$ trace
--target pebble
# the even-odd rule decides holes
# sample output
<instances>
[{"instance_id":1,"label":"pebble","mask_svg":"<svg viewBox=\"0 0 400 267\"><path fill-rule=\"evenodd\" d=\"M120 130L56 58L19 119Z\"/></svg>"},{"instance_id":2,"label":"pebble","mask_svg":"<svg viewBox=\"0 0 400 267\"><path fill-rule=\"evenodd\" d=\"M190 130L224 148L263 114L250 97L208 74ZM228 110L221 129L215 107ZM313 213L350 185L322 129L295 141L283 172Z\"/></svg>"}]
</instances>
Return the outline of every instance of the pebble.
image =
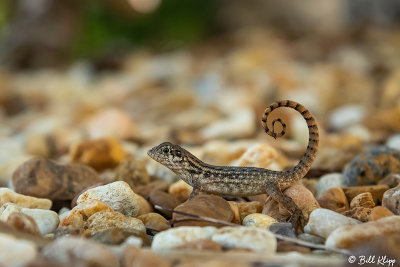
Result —
<instances>
[{"instance_id":1,"label":"pebble","mask_svg":"<svg viewBox=\"0 0 400 267\"><path fill-rule=\"evenodd\" d=\"M140 186L138 186L134 188L133 189L135 193L140 195L146 199L148 199L150 194L153 190L158 190L166 192L170 186L171 184L165 181L161 180L156 180L152 182L151 182L148 184Z\"/></svg>"},{"instance_id":2,"label":"pebble","mask_svg":"<svg viewBox=\"0 0 400 267\"><path fill-rule=\"evenodd\" d=\"M233 218L233 213L228 202L219 196L213 195L198 195L192 199L185 202L176 207L175 210L189 213L201 216L207 217L224 221L231 222ZM174 227L183 226L215 226L220 227L221 225L217 223L196 220L184 215L174 213L173 216L174 223ZM180 220L184 220L186 221L178 222Z\"/></svg>"},{"instance_id":3,"label":"pebble","mask_svg":"<svg viewBox=\"0 0 400 267\"><path fill-rule=\"evenodd\" d=\"M259 228L268 229L272 225L270 224L276 223L276 220L273 218L267 215L259 213L254 213L246 216L243 220L243 225L246 226L254 226Z\"/></svg>"},{"instance_id":4,"label":"pebble","mask_svg":"<svg viewBox=\"0 0 400 267\"><path fill-rule=\"evenodd\" d=\"M344 226L351 225L360 224L361 222L357 220L350 218L336 212L326 209L315 209L310 215L309 220L307 224L304 229L304 232L326 238L336 229Z\"/></svg>"},{"instance_id":5,"label":"pebble","mask_svg":"<svg viewBox=\"0 0 400 267\"><path fill-rule=\"evenodd\" d=\"M249 166L262 168L280 171L282 170L280 162L281 162L283 166L287 164L287 160L283 160L283 156L279 155L276 149L267 144L261 143L263 144L255 144L249 147L242 155L239 159L231 164L237 166Z\"/></svg>"},{"instance_id":6,"label":"pebble","mask_svg":"<svg viewBox=\"0 0 400 267\"><path fill-rule=\"evenodd\" d=\"M73 199L75 195L79 193L86 188L101 181L99 175L91 168L87 166L78 164L61 165L49 160L41 158L33 158L20 165L14 172L12 176L12 181L15 192L26 195L54 200L69 200Z\"/></svg>"},{"instance_id":7,"label":"pebble","mask_svg":"<svg viewBox=\"0 0 400 267\"><path fill-rule=\"evenodd\" d=\"M394 216L395 214L385 207L383 206L377 206L373 208L368 216L368 221L375 221L385 217Z\"/></svg>"},{"instance_id":8,"label":"pebble","mask_svg":"<svg viewBox=\"0 0 400 267\"><path fill-rule=\"evenodd\" d=\"M157 213L148 213L146 214L145 214L138 216L139 221L140 220L144 223L145 227L159 231L163 231L168 229L172 227L170 225L168 222L164 217Z\"/></svg>"},{"instance_id":9,"label":"pebble","mask_svg":"<svg viewBox=\"0 0 400 267\"><path fill-rule=\"evenodd\" d=\"M376 237L389 238L390 236L400 232L400 216L392 216L384 218L378 220L365 223L361 227L357 225L350 225L343 227L337 229L330 234L326 241L325 245L328 247L340 248L347 249L351 249L361 245Z\"/></svg>"},{"instance_id":10,"label":"pebble","mask_svg":"<svg viewBox=\"0 0 400 267\"><path fill-rule=\"evenodd\" d=\"M396 187L388 190L384 193L383 197L382 206L386 207L387 208L395 214L398 215L400 215L400 185Z\"/></svg>"},{"instance_id":11,"label":"pebble","mask_svg":"<svg viewBox=\"0 0 400 267\"><path fill-rule=\"evenodd\" d=\"M182 246L190 242L205 239L210 239L213 235L216 232L217 228L210 226L205 227L189 226L181 226L183 227L172 228L168 230L159 233L155 235L151 246L152 250L158 251L162 251L166 249L171 249L175 247Z\"/></svg>"},{"instance_id":12,"label":"pebble","mask_svg":"<svg viewBox=\"0 0 400 267\"><path fill-rule=\"evenodd\" d=\"M149 266L166 267L171 267L172 265L168 260L151 251L147 250L140 249L136 247L132 246L126 246L123 252L122 260L123 264L123 266L130 267L145 267Z\"/></svg>"},{"instance_id":13,"label":"pebble","mask_svg":"<svg viewBox=\"0 0 400 267\"><path fill-rule=\"evenodd\" d=\"M371 209L376 206L373 200L372 195L370 192L364 192L366 193L362 193L356 196L351 200L350 207L351 209L358 207L365 208L369 208Z\"/></svg>"},{"instance_id":14,"label":"pebble","mask_svg":"<svg viewBox=\"0 0 400 267\"><path fill-rule=\"evenodd\" d=\"M270 231L275 234L278 234L294 238L296 238L295 230L290 222L277 222L272 224L271 224L269 228Z\"/></svg>"},{"instance_id":15,"label":"pebble","mask_svg":"<svg viewBox=\"0 0 400 267\"><path fill-rule=\"evenodd\" d=\"M52 201L48 199L42 198L38 198L27 196L20 194L17 193L8 188L2 187L0 189L0 206L1 206L6 203L13 203L21 207L29 208L42 209L50 209L52 205Z\"/></svg>"},{"instance_id":16,"label":"pebble","mask_svg":"<svg viewBox=\"0 0 400 267\"><path fill-rule=\"evenodd\" d=\"M119 260L106 245L100 244L100 243L81 238L71 237L61 237L43 248L42 255L48 259L58 262L60 264L64 264L67 266L74 266L78 261L83 266L100 266L104 267L111 266L109 267L120 266Z\"/></svg>"},{"instance_id":17,"label":"pebble","mask_svg":"<svg viewBox=\"0 0 400 267\"><path fill-rule=\"evenodd\" d=\"M366 114L366 112L365 108L360 105L350 105L346 106L342 106L337 108L331 112L328 119L330 127L334 128L332 129L340 130L349 126L362 122L362 121Z\"/></svg>"},{"instance_id":18,"label":"pebble","mask_svg":"<svg viewBox=\"0 0 400 267\"><path fill-rule=\"evenodd\" d=\"M323 244L325 243L325 239L321 237L307 233L303 233L299 235L298 234L298 238L306 241L309 242L316 244Z\"/></svg>"},{"instance_id":19,"label":"pebble","mask_svg":"<svg viewBox=\"0 0 400 267\"><path fill-rule=\"evenodd\" d=\"M212 240L220 244L224 248L232 249L233 248L245 248L250 249L257 252L261 252L264 254L275 254L277 246L277 242L275 236L269 231L261 228L240 226L236 227L228 227L223 227L215 231L215 232L212 236Z\"/></svg>"},{"instance_id":20,"label":"pebble","mask_svg":"<svg viewBox=\"0 0 400 267\"><path fill-rule=\"evenodd\" d=\"M93 235L101 231L106 230L110 228L120 228L126 231L130 231L135 232L137 231L145 233L146 232L146 228L141 220L137 219L138 218L127 217L122 214L118 212L106 211L101 211L95 213L87 219L86 226L86 233Z\"/></svg>"},{"instance_id":21,"label":"pebble","mask_svg":"<svg viewBox=\"0 0 400 267\"><path fill-rule=\"evenodd\" d=\"M168 191L169 194L174 196L181 202L185 202L189 197L193 189L192 186L191 186L182 180L180 180L174 183L169 186Z\"/></svg>"},{"instance_id":22,"label":"pebble","mask_svg":"<svg viewBox=\"0 0 400 267\"><path fill-rule=\"evenodd\" d=\"M181 202L174 196L162 191L158 190L152 190L149 196L149 200L150 202L153 206L158 205L165 208L172 209L172 210L176 208L177 206L181 204ZM168 218L172 218L172 214L170 211L160 210L159 212Z\"/></svg>"},{"instance_id":23,"label":"pebble","mask_svg":"<svg viewBox=\"0 0 400 267\"><path fill-rule=\"evenodd\" d=\"M71 146L69 154L71 162L77 163L81 163L89 166L93 168L98 171L101 171L110 168L114 168L118 166L126 157L126 153L121 145L118 140L110 138L93 140L81 142Z\"/></svg>"},{"instance_id":24,"label":"pebble","mask_svg":"<svg viewBox=\"0 0 400 267\"><path fill-rule=\"evenodd\" d=\"M144 162L140 160L134 158L130 158L121 162L117 167L115 171L115 175L114 180L117 181L119 180L127 182L132 189L140 185L147 185L150 181L150 176L147 171Z\"/></svg>"},{"instance_id":25,"label":"pebble","mask_svg":"<svg viewBox=\"0 0 400 267\"><path fill-rule=\"evenodd\" d=\"M247 216L250 214L257 213L261 213L263 208L260 202L256 201L253 201L249 202L241 202L237 203L240 217L240 222L242 222L246 216Z\"/></svg>"},{"instance_id":26,"label":"pebble","mask_svg":"<svg viewBox=\"0 0 400 267\"><path fill-rule=\"evenodd\" d=\"M390 136L387 141L386 144L389 148L393 149L400 150L400 134L397 134Z\"/></svg>"},{"instance_id":27,"label":"pebble","mask_svg":"<svg viewBox=\"0 0 400 267\"><path fill-rule=\"evenodd\" d=\"M121 213L129 217L135 217L138 215L140 208L140 202L139 197L135 194L127 183L122 181L118 181L103 186L99 186L94 188L89 189L80 195L77 200L77 204L84 202L91 199L96 199L111 207L116 211Z\"/></svg>"},{"instance_id":28,"label":"pebble","mask_svg":"<svg viewBox=\"0 0 400 267\"><path fill-rule=\"evenodd\" d=\"M16 230L36 235L40 235L41 234L39 229L35 221L32 217L21 212L12 212L8 217L6 223L11 226Z\"/></svg>"},{"instance_id":29,"label":"pebble","mask_svg":"<svg viewBox=\"0 0 400 267\"><path fill-rule=\"evenodd\" d=\"M153 206L143 197L141 195L137 195L137 196L139 199L139 210L137 216L139 216L145 214L150 213L154 211Z\"/></svg>"},{"instance_id":30,"label":"pebble","mask_svg":"<svg viewBox=\"0 0 400 267\"><path fill-rule=\"evenodd\" d=\"M346 211L350 209L348 201L346 197L342 188L338 187L334 187L329 189L322 192L317 198L317 200L319 204L322 208L328 209L339 213Z\"/></svg>"},{"instance_id":31,"label":"pebble","mask_svg":"<svg viewBox=\"0 0 400 267\"><path fill-rule=\"evenodd\" d=\"M56 156L57 149L56 142L56 141L54 137L50 135L35 134L31 134L27 136L27 137L25 145L26 152L30 155L32 155L45 158L51 158Z\"/></svg>"},{"instance_id":32,"label":"pebble","mask_svg":"<svg viewBox=\"0 0 400 267\"><path fill-rule=\"evenodd\" d=\"M279 241L277 244L277 252L280 253L297 252L303 254L309 254L311 253L311 249L307 247L303 246L297 245L289 241Z\"/></svg>"},{"instance_id":33,"label":"pebble","mask_svg":"<svg viewBox=\"0 0 400 267\"><path fill-rule=\"evenodd\" d=\"M135 137L137 134L137 127L128 114L121 109L115 108L109 108L98 111L87 124L87 128L89 135L92 139L106 137L112 137L118 139L127 139ZM103 126L107 125L107 127Z\"/></svg>"},{"instance_id":34,"label":"pebble","mask_svg":"<svg viewBox=\"0 0 400 267\"><path fill-rule=\"evenodd\" d=\"M370 186L361 186L347 187L343 187L343 190L349 202L351 202L353 198L362 193L366 193L367 192L371 193L373 201L376 205L383 202L382 201L383 195L389 188L388 186L384 185L374 185Z\"/></svg>"},{"instance_id":35,"label":"pebble","mask_svg":"<svg viewBox=\"0 0 400 267\"><path fill-rule=\"evenodd\" d=\"M133 238L141 241L135 241L135 244L140 246L144 244L145 245L150 246L150 240L148 236L144 232L130 229L129 231L125 229L111 226L110 228L101 231L95 232L92 234L87 232L83 235L89 236L91 240L94 240L101 243L109 245L118 245L122 244L126 242L128 238L131 238L131 243L133 240Z\"/></svg>"},{"instance_id":36,"label":"pebble","mask_svg":"<svg viewBox=\"0 0 400 267\"><path fill-rule=\"evenodd\" d=\"M26 240L21 239L17 239L10 235L2 233L0 233L0 266L24 266L36 258L38 250L34 243Z\"/></svg>"},{"instance_id":37,"label":"pebble","mask_svg":"<svg viewBox=\"0 0 400 267\"><path fill-rule=\"evenodd\" d=\"M316 186L316 195L318 196L328 189L336 187L341 187L344 185L343 182L343 175L340 173L329 173L331 174L326 174L320 177L320 178Z\"/></svg>"},{"instance_id":38,"label":"pebble","mask_svg":"<svg viewBox=\"0 0 400 267\"><path fill-rule=\"evenodd\" d=\"M176 249L194 250L209 251L215 251L217 252L222 251L222 246L218 243L210 239L200 239L202 240L197 240L189 242L181 246L176 247Z\"/></svg>"},{"instance_id":39,"label":"pebble","mask_svg":"<svg viewBox=\"0 0 400 267\"><path fill-rule=\"evenodd\" d=\"M396 173L391 173L377 183L380 185L386 185L390 187L391 188L398 186L400 183L400 174Z\"/></svg>"},{"instance_id":40,"label":"pebble","mask_svg":"<svg viewBox=\"0 0 400 267\"><path fill-rule=\"evenodd\" d=\"M58 214L53 211L49 210L35 209L23 208L11 203L5 203L0 209L0 220L7 221L10 215L14 212L21 212L33 218L37 225L39 229L41 234L44 235L54 232L57 227L59 223L59 219Z\"/></svg>"},{"instance_id":41,"label":"pebble","mask_svg":"<svg viewBox=\"0 0 400 267\"><path fill-rule=\"evenodd\" d=\"M371 208L357 207L355 207L350 210L343 213L345 216L364 222L368 221L368 217L371 211Z\"/></svg>"},{"instance_id":42,"label":"pebble","mask_svg":"<svg viewBox=\"0 0 400 267\"><path fill-rule=\"evenodd\" d=\"M80 203L71 210L68 214L64 216L60 223L60 226L70 226L74 228L83 228L84 225L87 219L95 213L102 211L113 211L113 209L107 205L100 201L96 199L90 199L81 203Z\"/></svg>"}]
</instances>

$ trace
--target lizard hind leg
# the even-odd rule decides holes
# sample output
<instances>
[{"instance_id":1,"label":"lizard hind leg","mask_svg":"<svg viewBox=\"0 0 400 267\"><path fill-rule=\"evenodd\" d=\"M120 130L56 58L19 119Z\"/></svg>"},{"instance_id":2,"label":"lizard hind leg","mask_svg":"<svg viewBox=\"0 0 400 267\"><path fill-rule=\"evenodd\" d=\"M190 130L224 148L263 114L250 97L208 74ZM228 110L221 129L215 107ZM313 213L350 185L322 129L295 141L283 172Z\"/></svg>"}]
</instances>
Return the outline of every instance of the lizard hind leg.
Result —
<instances>
[{"instance_id":1,"label":"lizard hind leg","mask_svg":"<svg viewBox=\"0 0 400 267\"><path fill-rule=\"evenodd\" d=\"M292 198L282 193L282 192L277 184L268 184L266 188L266 193L274 200L280 204L288 210L291 214L289 221L292 225L293 227L296 231L296 233L300 233L303 232L303 228L305 224L305 220L304 216L302 212L293 200Z\"/></svg>"}]
</instances>

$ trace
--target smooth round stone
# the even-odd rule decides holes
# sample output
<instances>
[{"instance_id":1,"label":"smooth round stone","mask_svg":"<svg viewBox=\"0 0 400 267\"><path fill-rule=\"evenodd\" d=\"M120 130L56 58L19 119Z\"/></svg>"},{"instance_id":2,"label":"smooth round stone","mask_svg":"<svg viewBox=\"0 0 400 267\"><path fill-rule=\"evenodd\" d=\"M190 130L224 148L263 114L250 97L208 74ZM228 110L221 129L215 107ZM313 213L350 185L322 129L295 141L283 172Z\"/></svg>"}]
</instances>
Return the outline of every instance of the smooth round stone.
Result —
<instances>
[{"instance_id":1,"label":"smooth round stone","mask_svg":"<svg viewBox=\"0 0 400 267\"><path fill-rule=\"evenodd\" d=\"M400 216L391 216L384 218L378 220L365 223L361 227L358 225L351 225L339 228L332 232L327 239L325 245L329 247L348 249L353 249L364 244L374 238L378 237L385 238L389 238L393 235L400 233Z\"/></svg>"},{"instance_id":2,"label":"smooth round stone","mask_svg":"<svg viewBox=\"0 0 400 267\"><path fill-rule=\"evenodd\" d=\"M43 248L42 254L45 258L70 266L74 266L78 262L85 266L101 266L108 267L119 266L119 259L113 253L110 248L103 244L82 238L70 237L61 237Z\"/></svg>"},{"instance_id":3,"label":"smooth round stone","mask_svg":"<svg viewBox=\"0 0 400 267\"><path fill-rule=\"evenodd\" d=\"M193 189L192 186L191 186L182 180L180 180L176 182L172 184L171 184L168 190L168 193L175 196L180 202L182 202L186 201L189 197Z\"/></svg>"},{"instance_id":4,"label":"smooth round stone","mask_svg":"<svg viewBox=\"0 0 400 267\"><path fill-rule=\"evenodd\" d=\"M387 208L395 214L398 215L400 215L400 185L396 187L388 190L384 193L383 198L382 205Z\"/></svg>"},{"instance_id":5,"label":"smooth round stone","mask_svg":"<svg viewBox=\"0 0 400 267\"><path fill-rule=\"evenodd\" d=\"M344 193L343 189L339 187L334 187L329 189L322 192L317 198L317 200L319 204L322 208L329 209L336 212L340 213L346 211L350 209L348 201L346 196Z\"/></svg>"},{"instance_id":6,"label":"smooth round stone","mask_svg":"<svg viewBox=\"0 0 400 267\"><path fill-rule=\"evenodd\" d=\"M28 233L36 235L40 235L41 234L39 229L35 221L32 217L21 212L12 212L8 217L6 223L11 226L15 229L19 231Z\"/></svg>"},{"instance_id":7,"label":"smooth round stone","mask_svg":"<svg viewBox=\"0 0 400 267\"><path fill-rule=\"evenodd\" d=\"M383 206L377 206L373 208L368 216L368 221L375 221L385 217L394 216L395 214L385 207Z\"/></svg>"},{"instance_id":8,"label":"smooth round stone","mask_svg":"<svg viewBox=\"0 0 400 267\"><path fill-rule=\"evenodd\" d=\"M350 207L352 209L357 207L366 208L371 208L375 207L375 204L373 200L372 194L369 192L364 192L366 193L362 193L356 196L351 200Z\"/></svg>"},{"instance_id":9,"label":"smooth round stone","mask_svg":"<svg viewBox=\"0 0 400 267\"><path fill-rule=\"evenodd\" d=\"M222 249L221 245L219 243L215 242L210 239L200 239L202 240L198 240L190 242L189 242L181 246L176 247L176 249L194 250L209 251L221 251Z\"/></svg>"},{"instance_id":10,"label":"smooth round stone","mask_svg":"<svg viewBox=\"0 0 400 267\"><path fill-rule=\"evenodd\" d=\"M347 127L361 122L364 118L366 114L366 112L365 108L359 105L347 105L349 106L345 106L339 107L332 111L330 115L329 116L329 125L335 129L339 130Z\"/></svg>"},{"instance_id":11,"label":"smooth round stone","mask_svg":"<svg viewBox=\"0 0 400 267\"><path fill-rule=\"evenodd\" d=\"M269 228L270 231L275 234L278 234L294 238L296 238L295 230L290 222L277 222L276 223L272 223Z\"/></svg>"},{"instance_id":12,"label":"smooth round stone","mask_svg":"<svg viewBox=\"0 0 400 267\"><path fill-rule=\"evenodd\" d=\"M326 209L315 209L310 215L309 220L307 224L304 228L304 232L326 238L331 234L334 230L344 226L351 225L360 224L361 222L357 220L350 218L336 212Z\"/></svg>"},{"instance_id":13,"label":"smooth round stone","mask_svg":"<svg viewBox=\"0 0 400 267\"><path fill-rule=\"evenodd\" d=\"M150 176L147 172L146 167L143 161L134 158L130 158L121 162L116 168L115 173L114 179L115 181L119 180L127 182L132 189L140 185L144 185L150 183Z\"/></svg>"},{"instance_id":14,"label":"smooth round stone","mask_svg":"<svg viewBox=\"0 0 400 267\"><path fill-rule=\"evenodd\" d=\"M254 227L246 227L244 226L232 227L226 226L228 227L223 227L215 231L215 232L212 236L212 240L220 244L222 247L230 249L235 248L243 248L250 249L254 251L261 252L265 254L274 254L276 250L277 246L277 242L275 236L271 232L267 230Z\"/></svg>"},{"instance_id":15,"label":"smooth round stone","mask_svg":"<svg viewBox=\"0 0 400 267\"><path fill-rule=\"evenodd\" d=\"M153 207L145 198L140 195L137 194L137 196L139 199L139 210L137 216L139 216L145 214L150 213L154 211Z\"/></svg>"},{"instance_id":16,"label":"smooth round stone","mask_svg":"<svg viewBox=\"0 0 400 267\"><path fill-rule=\"evenodd\" d=\"M256 201L253 201L249 202L240 202L239 201L238 206L240 217L241 223L244 219L244 218L250 214L257 213L261 213L263 208L260 202Z\"/></svg>"},{"instance_id":17,"label":"smooth round stone","mask_svg":"<svg viewBox=\"0 0 400 267\"><path fill-rule=\"evenodd\" d=\"M29 208L42 209L50 209L52 205L52 201L48 199L42 198L37 198L23 195L15 192L10 189L2 187L1 189L0 187L0 206L6 203L13 203L21 207Z\"/></svg>"},{"instance_id":18,"label":"smooth round stone","mask_svg":"<svg viewBox=\"0 0 400 267\"><path fill-rule=\"evenodd\" d=\"M243 225L246 226L254 226L259 228L268 229L271 225L272 224L276 222L277 221L273 218L267 215L259 213L254 213L246 216L243 220Z\"/></svg>"},{"instance_id":19,"label":"smooth round stone","mask_svg":"<svg viewBox=\"0 0 400 267\"><path fill-rule=\"evenodd\" d=\"M94 188L89 189L80 195L77 200L77 204L84 202L91 199L96 199L100 201L109 206L116 211L130 217L136 217L139 212L140 206L140 202L139 197L135 194L127 183L122 181L118 181L103 186L99 186Z\"/></svg>"},{"instance_id":20,"label":"smooth round stone","mask_svg":"<svg viewBox=\"0 0 400 267\"><path fill-rule=\"evenodd\" d=\"M174 196L162 191L158 190L152 190L149 196L149 200L150 202L153 206L158 205L162 207L170 209L174 209L179 205L182 203ZM171 218L172 217L172 213L168 211L160 210L160 213L167 217L167 218Z\"/></svg>"},{"instance_id":21,"label":"smooth round stone","mask_svg":"<svg viewBox=\"0 0 400 267\"><path fill-rule=\"evenodd\" d=\"M168 222L164 217L157 213L149 213L138 216L138 219L142 221L144 223L145 227L159 231L163 231L168 229L172 227L170 225Z\"/></svg>"},{"instance_id":22,"label":"smooth round stone","mask_svg":"<svg viewBox=\"0 0 400 267\"><path fill-rule=\"evenodd\" d=\"M344 185L343 182L343 175L340 173L329 173L331 174L326 174L320 177L320 178L316 186L316 195L318 196L328 189L336 187L341 187Z\"/></svg>"},{"instance_id":23,"label":"smooth round stone","mask_svg":"<svg viewBox=\"0 0 400 267\"><path fill-rule=\"evenodd\" d=\"M398 186L400 183L400 174L395 173L391 173L384 178L378 182L378 185L386 185L390 187L391 188Z\"/></svg>"},{"instance_id":24,"label":"smooth round stone","mask_svg":"<svg viewBox=\"0 0 400 267\"><path fill-rule=\"evenodd\" d=\"M114 168L118 166L118 164L126 158L126 153L121 145L118 140L109 138L107 139L101 139L81 142L71 146L70 151L70 158L71 162L77 163L81 163L89 166L93 168L98 171L101 171L110 168Z\"/></svg>"},{"instance_id":25,"label":"smooth round stone","mask_svg":"<svg viewBox=\"0 0 400 267\"><path fill-rule=\"evenodd\" d=\"M101 182L101 180L97 173L91 168L87 166L78 164L60 165L46 159L36 158L27 161L20 165L14 172L12 178L13 186L16 192L25 195L43 198L48 198L52 200L69 200L73 199L75 195L79 193L84 189L94 184Z\"/></svg>"},{"instance_id":26,"label":"smooth round stone","mask_svg":"<svg viewBox=\"0 0 400 267\"><path fill-rule=\"evenodd\" d=\"M397 134L390 136L386 143L386 145L390 148L398 150L400 150L400 134Z\"/></svg>"},{"instance_id":27,"label":"smooth round stone","mask_svg":"<svg viewBox=\"0 0 400 267\"><path fill-rule=\"evenodd\" d=\"M10 235L6 234L0 233L0 266L24 266L36 258L37 253L38 249L34 243L26 240L21 239L17 239Z\"/></svg>"},{"instance_id":28,"label":"smooth round stone","mask_svg":"<svg viewBox=\"0 0 400 267\"><path fill-rule=\"evenodd\" d=\"M146 229L142 221L136 218L127 217L122 214L118 212L106 211L102 211L95 213L91 216L90 216L86 222L86 232L92 235L110 228L120 228L126 231L139 231L145 233Z\"/></svg>"},{"instance_id":29,"label":"smooth round stone","mask_svg":"<svg viewBox=\"0 0 400 267\"><path fill-rule=\"evenodd\" d=\"M155 235L151 246L152 250L161 251L167 249L171 249L175 247L182 246L190 242L205 239L210 239L217 229L217 228L209 226L205 227L189 226L185 226L181 227L173 228L159 233Z\"/></svg>"},{"instance_id":30,"label":"smooth round stone","mask_svg":"<svg viewBox=\"0 0 400 267\"><path fill-rule=\"evenodd\" d=\"M126 246L124 249L122 257L123 266L131 267L135 266L136 267L155 266L160 267L171 267L172 265L168 260L155 253L152 252L152 251L140 249L136 247L132 246Z\"/></svg>"},{"instance_id":31,"label":"smooth round stone","mask_svg":"<svg viewBox=\"0 0 400 267\"><path fill-rule=\"evenodd\" d=\"M276 149L275 149L269 145L263 143L261 144L255 144L249 147L242 155L237 161L235 161L233 165L238 166L249 166L269 169L278 171L282 170L279 161L283 163L288 163L283 160L283 156L279 155Z\"/></svg>"},{"instance_id":32,"label":"smooth round stone","mask_svg":"<svg viewBox=\"0 0 400 267\"><path fill-rule=\"evenodd\" d=\"M207 217L228 222L231 222L233 218L233 213L228 202L219 196L213 195L198 195L192 199L185 202L175 208L175 210L189 213L194 214L200 216ZM174 227L183 226L213 226L220 227L221 224L203 221L196 220L191 217L175 213L173 215ZM179 220L184 220L186 221L179 222Z\"/></svg>"}]
</instances>

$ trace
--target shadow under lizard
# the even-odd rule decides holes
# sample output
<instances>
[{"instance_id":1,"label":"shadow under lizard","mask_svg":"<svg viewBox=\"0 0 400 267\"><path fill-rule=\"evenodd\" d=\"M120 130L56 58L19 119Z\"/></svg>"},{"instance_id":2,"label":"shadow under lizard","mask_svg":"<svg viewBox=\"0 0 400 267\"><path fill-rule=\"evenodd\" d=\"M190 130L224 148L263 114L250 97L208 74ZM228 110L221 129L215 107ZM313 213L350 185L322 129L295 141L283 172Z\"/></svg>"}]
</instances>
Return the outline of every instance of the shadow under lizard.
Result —
<instances>
[{"instance_id":1,"label":"shadow under lizard","mask_svg":"<svg viewBox=\"0 0 400 267\"><path fill-rule=\"evenodd\" d=\"M277 108L284 107L292 108L300 113L307 123L309 134L309 140L307 148L299 163L288 171L275 171L262 168L252 167L216 166L205 163L180 146L165 142L155 147L148 151L148 155L152 158L177 174L180 178L193 187L191 198L202 192L221 195L242 196L248 196L266 193L276 201L284 206L292 215L289 220L296 229L305 223L302 212L291 198L283 194L282 191L295 183L305 176L315 158L318 149L319 137L318 127L314 118L307 108L296 102L289 100L283 100L272 103L264 112L262 119L262 125L266 133L276 139L284 135L286 128L286 124L279 118L272 121L271 130L268 128L267 119L270 113ZM278 121L282 127L282 131L277 134L273 129Z\"/></svg>"}]
</instances>

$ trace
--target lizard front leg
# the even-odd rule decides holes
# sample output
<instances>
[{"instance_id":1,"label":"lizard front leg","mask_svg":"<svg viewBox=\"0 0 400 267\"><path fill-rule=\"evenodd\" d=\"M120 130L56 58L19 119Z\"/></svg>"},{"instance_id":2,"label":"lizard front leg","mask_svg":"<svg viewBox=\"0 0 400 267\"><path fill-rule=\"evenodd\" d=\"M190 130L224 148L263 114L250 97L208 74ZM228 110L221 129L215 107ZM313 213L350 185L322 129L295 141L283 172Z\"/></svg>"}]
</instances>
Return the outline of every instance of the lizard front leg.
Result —
<instances>
[{"instance_id":1,"label":"lizard front leg","mask_svg":"<svg viewBox=\"0 0 400 267\"><path fill-rule=\"evenodd\" d=\"M189 197L189 200L193 199L195 196L199 195L200 191L200 190L199 186L193 185L193 189Z\"/></svg>"},{"instance_id":2,"label":"lizard front leg","mask_svg":"<svg viewBox=\"0 0 400 267\"><path fill-rule=\"evenodd\" d=\"M299 233L303 231L303 227L305 223L304 215L293 200L293 199L288 196L283 194L279 187L276 183L269 183L266 187L266 192L272 199L281 204L291 213L291 216L289 220L289 221L298 234Z\"/></svg>"}]
</instances>

